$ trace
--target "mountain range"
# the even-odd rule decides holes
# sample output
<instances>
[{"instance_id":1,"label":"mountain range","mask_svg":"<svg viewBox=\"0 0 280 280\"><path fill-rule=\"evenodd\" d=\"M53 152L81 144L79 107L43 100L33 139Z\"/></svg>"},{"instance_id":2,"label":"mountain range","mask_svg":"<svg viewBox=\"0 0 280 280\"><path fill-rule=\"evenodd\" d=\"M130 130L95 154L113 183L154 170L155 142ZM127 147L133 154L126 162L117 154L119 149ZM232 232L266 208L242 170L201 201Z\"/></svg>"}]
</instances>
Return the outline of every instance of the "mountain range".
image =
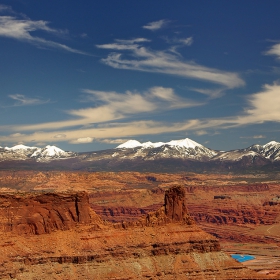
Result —
<instances>
[{"instance_id":1,"label":"mountain range","mask_svg":"<svg viewBox=\"0 0 280 280\"><path fill-rule=\"evenodd\" d=\"M55 146L53 146L47 145L45 148L31 147L23 145L17 145L13 147L10 147L12 148L6 147L4 148L0 147L0 161L15 160L25 160L32 159L38 162L43 161L49 161L57 159L63 159L68 158L74 155L74 153L72 152L66 152L59 148Z\"/></svg>"},{"instance_id":2,"label":"mountain range","mask_svg":"<svg viewBox=\"0 0 280 280\"><path fill-rule=\"evenodd\" d=\"M31 147L23 145L19 145L12 147L0 148L0 169L18 168L23 169L60 169L98 171L117 171L130 170L164 172L189 171L203 172L206 171L212 171L216 172L261 170L272 171L278 170L280 166L280 142L272 141L264 145L253 145L247 148L228 151L212 150L190 139L186 138L181 140L173 140L169 142L158 142L154 143L150 142L141 143L135 140L130 140L120 145L113 149L91 152L84 152L80 153L64 151L55 146L46 146L45 148Z\"/></svg>"}]
</instances>

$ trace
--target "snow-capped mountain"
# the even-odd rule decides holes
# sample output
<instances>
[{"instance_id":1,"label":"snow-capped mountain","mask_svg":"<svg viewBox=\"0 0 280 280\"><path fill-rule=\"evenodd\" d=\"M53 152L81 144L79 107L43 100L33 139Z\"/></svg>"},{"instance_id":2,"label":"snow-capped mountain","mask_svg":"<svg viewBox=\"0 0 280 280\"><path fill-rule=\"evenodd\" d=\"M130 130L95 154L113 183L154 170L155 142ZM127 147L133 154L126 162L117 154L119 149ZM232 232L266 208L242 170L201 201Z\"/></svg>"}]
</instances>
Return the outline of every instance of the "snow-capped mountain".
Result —
<instances>
[{"instance_id":1,"label":"snow-capped mountain","mask_svg":"<svg viewBox=\"0 0 280 280\"><path fill-rule=\"evenodd\" d=\"M126 142L116 147L117 148L134 148L138 147L149 148L156 148L165 145L167 145L179 148L188 148L203 147L202 145L188 138L180 140L172 140L169 142L163 143L165 142L156 142L154 143L149 141L149 142L140 143L139 141L135 140L129 140Z\"/></svg>"},{"instance_id":2,"label":"snow-capped mountain","mask_svg":"<svg viewBox=\"0 0 280 280\"><path fill-rule=\"evenodd\" d=\"M142 143L136 140L130 140L120 145L113 149L91 152L78 153L70 152L66 152L55 146L46 146L45 148L31 147L23 145L19 145L12 147L0 148L0 168L22 168L40 168L39 163L43 163L42 168L47 164L47 168L64 169L103 171L107 170L112 171L123 171L127 170L142 171L171 172L186 171L202 172L207 171L216 172L239 171L243 172L247 169L251 171L255 169L266 170L276 170L280 169L280 142L272 141L264 145L253 145L247 148L228 151L220 151L210 149L190 139L189 138L178 140L172 140L168 142L146 142ZM21 161L26 161L23 166Z\"/></svg>"},{"instance_id":3,"label":"snow-capped mountain","mask_svg":"<svg viewBox=\"0 0 280 280\"><path fill-rule=\"evenodd\" d=\"M55 146L49 146L49 145L44 148L33 147L22 145L18 145L11 147L12 148L7 147L0 149L0 161L11 160L23 160L34 159L37 161L48 161L56 159L62 159L71 157L75 155L74 153L70 152L66 152L60 149Z\"/></svg>"},{"instance_id":4,"label":"snow-capped mountain","mask_svg":"<svg viewBox=\"0 0 280 280\"><path fill-rule=\"evenodd\" d=\"M263 145L253 145L248 148L248 150L251 150L256 152L260 154L266 158L271 160L274 161L279 161L280 159L280 143L275 141L272 141L268 143L262 146Z\"/></svg>"},{"instance_id":5,"label":"snow-capped mountain","mask_svg":"<svg viewBox=\"0 0 280 280\"><path fill-rule=\"evenodd\" d=\"M59 148L55 146L52 146L48 145L44 148L39 148L29 157L34 158L35 158L39 161L43 161L57 159L67 158L73 156L73 153L69 152L66 152Z\"/></svg>"},{"instance_id":6,"label":"snow-capped mountain","mask_svg":"<svg viewBox=\"0 0 280 280\"><path fill-rule=\"evenodd\" d=\"M272 141L264 145L255 144L247 148L243 149L238 149L236 150L219 152L216 156L214 156L211 160L215 161L220 160L218 161L231 162L242 162L247 164L247 166L252 165L259 165L257 166L266 165L278 161L280 162L280 142Z\"/></svg>"},{"instance_id":7,"label":"snow-capped mountain","mask_svg":"<svg viewBox=\"0 0 280 280\"><path fill-rule=\"evenodd\" d=\"M150 142L141 143L135 140L130 140L116 147L116 151L112 156L116 158L123 158L130 159L140 157L147 160L163 158L175 158L190 159L202 161L209 160L213 161L228 162L233 161L231 162L245 161L252 164L259 163L263 164L268 162L267 160L272 162L276 161L280 161L280 142L272 141L264 145L253 145L245 149L240 149L229 151L218 151L210 149L188 138L180 140L172 140L168 142L158 142L154 143Z\"/></svg>"},{"instance_id":8,"label":"snow-capped mountain","mask_svg":"<svg viewBox=\"0 0 280 280\"><path fill-rule=\"evenodd\" d=\"M202 160L202 159L206 160L211 158L217 154L217 152L213 150L209 149L198 143L188 138L180 140L173 140L169 142L158 142L154 143L150 142L141 143L135 140L130 140L116 147L117 150L112 156L116 158L142 158L146 160L151 160L165 158L176 158Z\"/></svg>"},{"instance_id":9,"label":"snow-capped mountain","mask_svg":"<svg viewBox=\"0 0 280 280\"><path fill-rule=\"evenodd\" d=\"M6 160L25 160L29 158L37 148L38 147L31 147L23 145L17 145L15 146L10 148L8 147L2 148L0 151L0 159L1 161Z\"/></svg>"},{"instance_id":10,"label":"snow-capped mountain","mask_svg":"<svg viewBox=\"0 0 280 280\"><path fill-rule=\"evenodd\" d=\"M126 149L139 147L148 148L156 148L161 146L165 144L166 143L160 142L153 143L149 141L150 142L140 143L139 141L135 140L128 140L128 141L116 147L118 149Z\"/></svg>"},{"instance_id":11,"label":"snow-capped mountain","mask_svg":"<svg viewBox=\"0 0 280 280\"><path fill-rule=\"evenodd\" d=\"M5 150L12 151L17 151L22 152L24 151L37 149L37 147L31 147L20 144L21 145L17 145L10 148L9 147L5 147Z\"/></svg>"}]
</instances>

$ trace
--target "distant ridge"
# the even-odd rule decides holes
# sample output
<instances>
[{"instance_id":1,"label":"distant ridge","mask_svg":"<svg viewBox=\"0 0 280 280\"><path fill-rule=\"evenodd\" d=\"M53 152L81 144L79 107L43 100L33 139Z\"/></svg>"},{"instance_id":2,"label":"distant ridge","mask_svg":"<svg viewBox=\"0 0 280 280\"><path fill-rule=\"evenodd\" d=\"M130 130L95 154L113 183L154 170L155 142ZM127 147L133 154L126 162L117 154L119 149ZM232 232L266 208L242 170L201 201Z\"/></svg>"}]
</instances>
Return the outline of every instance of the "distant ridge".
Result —
<instances>
[{"instance_id":1,"label":"distant ridge","mask_svg":"<svg viewBox=\"0 0 280 280\"><path fill-rule=\"evenodd\" d=\"M71 152L66 152L59 148L55 146L52 146L48 145L43 148L26 146L21 144L11 147L12 148L6 147L3 149L4 148L0 148L0 161L7 160L23 160L34 159L37 161L48 161L56 159L61 159L68 158L75 155L75 153Z\"/></svg>"},{"instance_id":2,"label":"distant ridge","mask_svg":"<svg viewBox=\"0 0 280 280\"><path fill-rule=\"evenodd\" d=\"M43 148L24 146L26 145L17 145L13 147L0 148L0 169L18 168L37 169L43 168L51 170L53 169L74 170L105 171L139 171L172 172L186 171L201 172L207 171L216 172L229 172L233 171L244 172L255 170L276 171L280 170L280 143L275 141L271 141L264 145L260 145L256 144L244 149L239 149L227 151L212 150L188 138L184 139L174 140L167 142L146 142L142 143L136 140L129 140L113 149L91 152L76 153L64 151L58 147L49 145Z\"/></svg>"}]
</instances>

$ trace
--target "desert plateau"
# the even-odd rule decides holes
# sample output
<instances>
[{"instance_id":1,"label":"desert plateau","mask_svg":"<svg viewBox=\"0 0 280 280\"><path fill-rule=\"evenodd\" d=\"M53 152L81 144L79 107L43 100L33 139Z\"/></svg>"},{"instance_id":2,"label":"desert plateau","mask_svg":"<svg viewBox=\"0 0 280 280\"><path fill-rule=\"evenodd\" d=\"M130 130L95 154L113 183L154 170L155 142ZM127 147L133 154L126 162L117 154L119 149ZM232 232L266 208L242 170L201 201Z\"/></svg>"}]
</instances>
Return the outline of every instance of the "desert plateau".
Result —
<instances>
[{"instance_id":1,"label":"desert plateau","mask_svg":"<svg viewBox=\"0 0 280 280\"><path fill-rule=\"evenodd\" d=\"M280 238L279 234L280 222L280 186L278 174L239 175L235 174L159 173L119 172L23 171L0 171L0 229L2 233L1 248L1 279L280 279ZM250 255L255 259L241 263L230 257L235 254Z\"/></svg>"}]
</instances>

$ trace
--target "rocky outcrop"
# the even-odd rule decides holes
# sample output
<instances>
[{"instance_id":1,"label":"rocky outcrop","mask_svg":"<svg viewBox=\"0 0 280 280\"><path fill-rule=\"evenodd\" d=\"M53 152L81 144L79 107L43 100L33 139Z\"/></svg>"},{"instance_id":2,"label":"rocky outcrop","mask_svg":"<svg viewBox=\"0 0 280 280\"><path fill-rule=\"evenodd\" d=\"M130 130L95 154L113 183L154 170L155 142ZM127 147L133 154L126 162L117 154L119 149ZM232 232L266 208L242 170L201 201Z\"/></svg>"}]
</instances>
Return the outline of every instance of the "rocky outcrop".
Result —
<instances>
[{"instance_id":1,"label":"rocky outcrop","mask_svg":"<svg viewBox=\"0 0 280 280\"><path fill-rule=\"evenodd\" d=\"M158 210L140 218L137 222L113 224L101 221L89 208L88 197L86 193L71 194L50 194L19 196L20 195L2 196L0 216L2 221L2 233L5 237L0 243L1 252L0 259L0 279L7 279L15 278L23 280L36 279L103 279L224 279L253 279L264 278L246 268L221 251L218 240L196 226L188 213L185 201L185 190L181 187L173 187L165 192L165 205ZM10 229L3 222L8 216L12 225ZM24 233L36 233L27 236L21 235ZM12 210L7 217L8 209Z\"/></svg>"},{"instance_id":2,"label":"rocky outcrop","mask_svg":"<svg viewBox=\"0 0 280 280\"><path fill-rule=\"evenodd\" d=\"M121 227L125 228L137 226L146 227L150 227L163 226L172 223L179 223L189 225L194 225L194 220L190 216L186 207L185 202L185 191L183 187L179 186L175 186L168 189L165 193L165 204L157 210L149 213L140 218L135 221L124 221L121 223L114 224L114 227L117 228Z\"/></svg>"},{"instance_id":3,"label":"rocky outcrop","mask_svg":"<svg viewBox=\"0 0 280 280\"><path fill-rule=\"evenodd\" d=\"M15 194L11 195L5 194L0 194L0 231L5 232L13 232L19 234L40 234L49 233L58 230L67 230L72 228L78 224L90 224L94 222L101 222L100 218L90 209L88 195L84 192L79 193L50 193L37 195L31 194Z\"/></svg>"},{"instance_id":4,"label":"rocky outcrop","mask_svg":"<svg viewBox=\"0 0 280 280\"><path fill-rule=\"evenodd\" d=\"M155 204L144 208L118 207L107 208L94 205L92 208L99 214L106 219L114 222L119 221L126 225L133 224L137 225L141 224L146 226L157 225L162 225L173 222L183 222L190 225L194 223L193 219L190 216L186 206L185 200L186 192L184 187L178 186L173 186L165 192L164 202L166 202L162 208L160 204ZM147 216L141 218L139 217L144 214ZM159 209L156 212L155 209Z\"/></svg>"},{"instance_id":5,"label":"rocky outcrop","mask_svg":"<svg viewBox=\"0 0 280 280\"><path fill-rule=\"evenodd\" d=\"M90 210L87 193L69 194L51 194L19 196L11 195L2 196L0 214L2 222L0 230L5 237L0 243L1 252L0 259L1 268L0 273L1 279L64 279L183 279L256 279L264 277L250 271L221 251L218 240L205 232L195 225L188 212L185 201L185 190L181 187L173 187L165 192L165 202L163 207L141 218L137 222L113 224L103 222ZM2 223L7 217L12 218L10 232L4 232L7 228L7 223ZM22 233L36 233L24 237Z\"/></svg>"},{"instance_id":6,"label":"rocky outcrop","mask_svg":"<svg viewBox=\"0 0 280 280\"><path fill-rule=\"evenodd\" d=\"M185 190L183 187L179 186L177 187L173 187L169 189L165 192L165 214L172 222L183 221L187 220L189 216L185 203Z\"/></svg>"}]
</instances>

